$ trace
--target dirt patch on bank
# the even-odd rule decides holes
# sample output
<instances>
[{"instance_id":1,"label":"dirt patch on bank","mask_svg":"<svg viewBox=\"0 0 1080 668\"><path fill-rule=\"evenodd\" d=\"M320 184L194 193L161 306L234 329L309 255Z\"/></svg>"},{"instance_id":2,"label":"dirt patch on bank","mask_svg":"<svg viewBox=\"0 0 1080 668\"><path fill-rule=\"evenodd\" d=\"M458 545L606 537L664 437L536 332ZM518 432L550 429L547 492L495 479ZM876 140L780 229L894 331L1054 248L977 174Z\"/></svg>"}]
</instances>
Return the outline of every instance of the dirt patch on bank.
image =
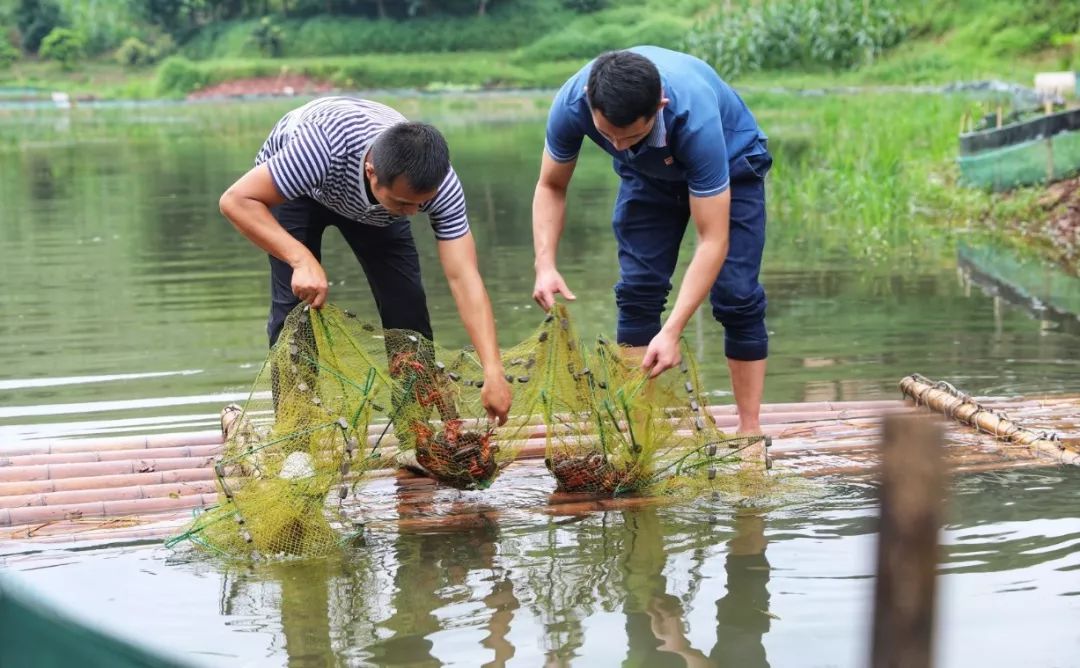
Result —
<instances>
[{"instance_id":1,"label":"dirt patch on bank","mask_svg":"<svg viewBox=\"0 0 1080 668\"><path fill-rule=\"evenodd\" d=\"M1061 261L1074 271L1080 270L1080 176L1052 184L1039 200L1046 213L1043 223L1034 225L1032 232L1042 237L1051 247Z\"/></svg>"},{"instance_id":2,"label":"dirt patch on bank","mask_svg":"<svg viewBox=\"0 0 1080 668\"><path fill-rule=\"evenodd\" d=\"M235 79L203 88L188 95L188 100L240 97L260 97L306 95L326 93L335 89L331 84L318 81L302 75L283 75L281 76Z\"/></svg>"}]
</instances>

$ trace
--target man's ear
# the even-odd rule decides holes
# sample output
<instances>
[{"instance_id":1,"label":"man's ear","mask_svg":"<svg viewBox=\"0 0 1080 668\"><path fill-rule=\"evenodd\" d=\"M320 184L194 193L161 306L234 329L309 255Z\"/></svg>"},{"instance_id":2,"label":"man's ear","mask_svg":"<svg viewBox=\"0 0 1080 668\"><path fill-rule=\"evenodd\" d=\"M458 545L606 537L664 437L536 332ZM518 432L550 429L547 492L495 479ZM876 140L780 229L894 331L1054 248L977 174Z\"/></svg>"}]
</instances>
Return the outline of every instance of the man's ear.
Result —
<instances>
[{"instance_id":1,"label":"man's ear","mask_svg":"<svg viewBox=\"0 0 1080 668\"><path fill-rule=\"evenodd\" d=\"M365 175L369 182L374 183L376 179L375 176L375 171L373 165L369 162L365 161L364 166L364 171Z\"/></svg>"}]
</instances>

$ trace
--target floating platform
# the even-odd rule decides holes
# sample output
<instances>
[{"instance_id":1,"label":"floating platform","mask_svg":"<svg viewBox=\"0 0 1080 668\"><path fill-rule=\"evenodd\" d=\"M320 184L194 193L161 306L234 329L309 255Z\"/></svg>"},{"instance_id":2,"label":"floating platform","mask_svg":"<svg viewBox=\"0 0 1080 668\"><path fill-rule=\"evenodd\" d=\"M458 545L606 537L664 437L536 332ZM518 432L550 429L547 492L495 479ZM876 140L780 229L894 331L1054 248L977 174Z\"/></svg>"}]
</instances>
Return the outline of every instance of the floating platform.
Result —
<instances>
[{"instance_id":1,"label":"floating platform","mask_svg":"<svg viewBox=\"0 0 1080 668\"><path fill-rule=\"evenodd\" d=\"M106 543L152 541L175 534L191 520L193 510L218 503L213 464L222 447L221 433L213 432L22 443L0 448L0 541ZM544 428L538 425L523 443L517 460L486 491L462 493L407 472L385 469L368 473L363 484L345 501L347 514L363 523L391 524L398 530L443 528L490 521L505 514L573 514L656 503L657 499L638 497L600 498L554 492L554 480L543 466ZM880 423L883 414L920 410L912 400L894 400L768 404L762 407L763 430L772 438L773 471L809 476L872 477L877 464ZM945 460L953 474L1080 463L1080 395L1040 398L977 398L976 418L1004 415L1030 433L1051 431L1058 440L1031 439L1025 444L1001 440L1006 434L984 433L955 421L948 424ZM721 429L734 429L737 419L732 405L711 408ZM935 387L918 385L913 396L944 394ZM372 439L382 425L372 425ZM960 413L954 404L948 411Z\"/></svg>"}]
</instances>

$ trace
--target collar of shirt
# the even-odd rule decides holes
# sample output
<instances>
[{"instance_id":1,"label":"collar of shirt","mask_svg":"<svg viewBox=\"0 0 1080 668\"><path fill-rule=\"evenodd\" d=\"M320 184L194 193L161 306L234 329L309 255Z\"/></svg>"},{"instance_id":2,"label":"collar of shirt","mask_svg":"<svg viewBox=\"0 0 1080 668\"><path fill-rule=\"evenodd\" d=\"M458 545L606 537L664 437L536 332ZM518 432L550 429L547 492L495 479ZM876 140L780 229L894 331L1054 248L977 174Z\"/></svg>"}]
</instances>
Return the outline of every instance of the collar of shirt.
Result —
<instances>
[{"instance_id":1,"label":"collar of shirt","mask_svg":"<svg viewBox=\"0 0 1080 668\"><path fill-rule=\"evenodd\" d=\"M651 147L658 148L662 148L667 146L666 139L666 128L664 120L663 109L659 109L656 115L656 120L650 133L646 138L646 144Z\"/></svg>"}]
</instances>

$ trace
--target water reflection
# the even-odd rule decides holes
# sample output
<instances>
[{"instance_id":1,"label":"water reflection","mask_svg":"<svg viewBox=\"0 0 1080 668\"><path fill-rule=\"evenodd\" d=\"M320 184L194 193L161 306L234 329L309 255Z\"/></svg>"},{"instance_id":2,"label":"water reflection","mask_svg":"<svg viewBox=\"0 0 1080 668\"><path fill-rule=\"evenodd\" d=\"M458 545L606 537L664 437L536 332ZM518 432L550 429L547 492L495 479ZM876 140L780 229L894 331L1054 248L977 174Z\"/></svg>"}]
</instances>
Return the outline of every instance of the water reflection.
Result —
<instances>
[{"instance_id":1,"label":"water reflection","mask_svg":"<svg viewBox=\"0 0 1080 668\"><path fill-rule=\"evenodd\" d=\"M761 511L745 510L732 514L729 526L707 522L674 522L662 509L649 507L582 517L555 518L542 529L519 527L506 536L495 521L481 520L464 529L378 536L348 559L278 563L227 571L220 611L228 617L279 618L281 647L289 666L331 665L438 666L456 662L466 665L505 666L516 658L524 665L607 665L617 661L626 666L769 666L762 640L770 628L766 519ZM715 643L697 645L688 637L687 607L701 594L706 562L717 548L724 552L725 593L711 603L715 610ZM682 598L672 591L669 538L674 536L698 563L679 577L687 580ZM585 628L599 617L618 624L626 635L621 649L616 637L595 637ZM517 647L526 638L539 646Z\"/></svg>"},{"instance_id":2,"label":"water reflection","mask_svg":"<svg viewBox=\"0 0 1080 668\"><path fill-rule=\"evenodd\" d=\"M871 593L875 522L872 486L845 483L830 485L828 495L787 509L724 508L709 499L684 507L641 506L625 510L552 517L542 522L498 522L483 515L464 518L445 530L399 531L385 528L369 532L367 544L345 559L268 564L226 572L220 612L246 631L271 631L288 666L357 665L404 666L476 665L758 667L812 662L854 666L868 627L864 612ZM1080 590L1068 575L1080 567L1080 488L1075 471L1020 471L969 476L956 481L943 537L942 586L942 657L968 656L972 637L982 633L965 620L984 611L985 595L1010 594L1022 608L1000 610L985 623L1020 631L1027 625L1056 638L1066 629L1054 621L1075 604ZM1048 645L1035 654L1044 657L1063 656ZM813 649L799 644L808 634L816 639Z\"/></svg>"}]
</instances>

